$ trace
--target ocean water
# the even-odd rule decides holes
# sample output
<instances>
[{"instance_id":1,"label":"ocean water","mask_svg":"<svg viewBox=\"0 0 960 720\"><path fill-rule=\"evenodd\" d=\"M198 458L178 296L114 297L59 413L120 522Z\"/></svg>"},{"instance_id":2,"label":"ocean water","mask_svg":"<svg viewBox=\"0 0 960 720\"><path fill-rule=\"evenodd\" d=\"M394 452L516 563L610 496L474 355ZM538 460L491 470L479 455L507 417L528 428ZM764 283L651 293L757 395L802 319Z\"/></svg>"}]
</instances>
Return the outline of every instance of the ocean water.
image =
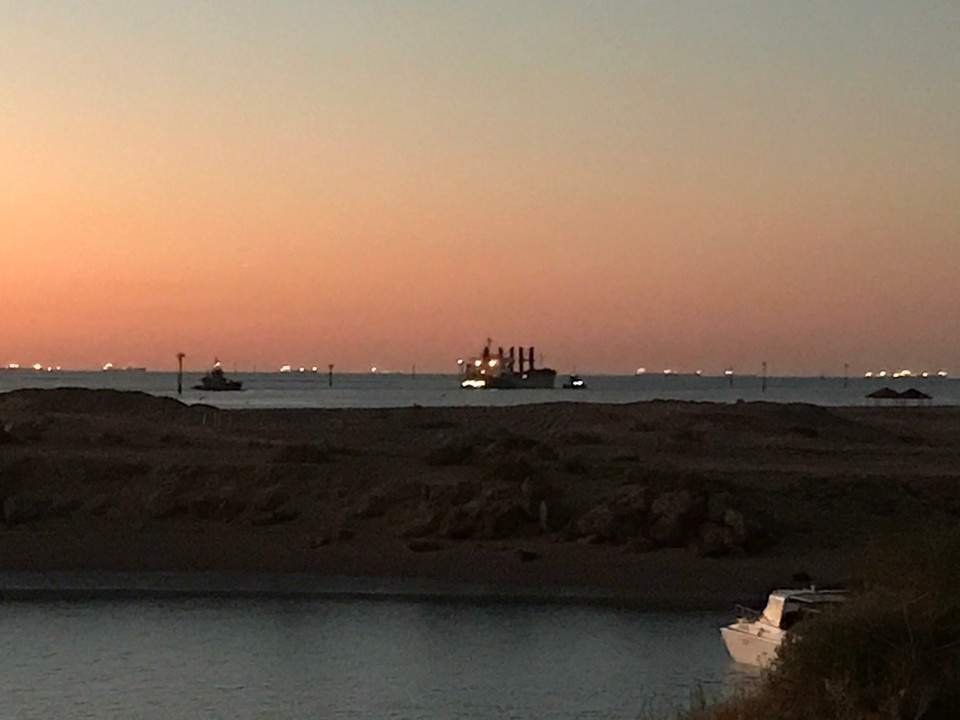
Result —
<instances>
[{"instance_id":1,"label":"ocean water","mask_svg":"<svg viewBox=\"0 0 960 720\"><path fill-rule=\"evenodd\" d=\"M565 390L560 387L565 378L558 377L556 390L462 390L455 375L417 375L393 373L336 374L330 387L326 373L239 373L227 373L245 384L242 392L211 393L191 389L200 379L201 373L184 373L184 403L203 403L224 408L277 408L312 407L321 408L439 406L498 406L550 402L626 403L660 399L732 403L739 400L787 403L799 402L830 406L850 406L876 404L865 395L885 385L901 391L913 386L932 396L931 405L960 405L960 380L947 377L901 378L768 377L765 385L759 376L712 376L647 374L638 376L584 376L587 389ZM176 373L116 371L104 372L40 372L29 370L0 370L0 393L21 388L81 387L140 391L176 398ZM912 406L916 401L899 401Z\"/></svg>"},{"instance_id":2,"label":"ocean water","mask_svg":"<svg viewBox=\"0 0 960 720\"><path fill-rule=\"evenodd\" d=\"M0 689L4 718L23 720L58 718L126 718L132 720L183 718L292 720L296 718L484 720L608 720L663 716L670 710L688 705L695 694L715 698L751 676L727 658L717 629L725 617L707 613L647 613L599 607L392 600L180 599L11 602L0 604Z\"/></svg>"}]
</instances>

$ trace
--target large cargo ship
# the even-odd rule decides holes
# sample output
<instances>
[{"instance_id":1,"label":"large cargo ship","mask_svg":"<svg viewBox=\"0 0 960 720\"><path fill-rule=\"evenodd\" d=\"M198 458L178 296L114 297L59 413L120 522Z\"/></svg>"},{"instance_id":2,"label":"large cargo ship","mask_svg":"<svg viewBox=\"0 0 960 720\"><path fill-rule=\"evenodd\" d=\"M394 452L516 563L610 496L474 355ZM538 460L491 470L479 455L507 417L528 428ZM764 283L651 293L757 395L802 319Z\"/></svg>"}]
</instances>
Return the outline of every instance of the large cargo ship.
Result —
<instances>
[{"instance_id":1,"label":"large cargo ship","mask_svg":"<svg viewBox=\"0 0 960 720\"><path fill-rule=\"evenodd\" d=\"M493 354L489 339L480 356L459 361L461 387L479 389L553 389L555 384L556 370L549 368L539 368L535 366L535 351L532 345L526 353L523 347L518 348L510 347L506 354L502 346Z\"/></svg>"}]
</instances>

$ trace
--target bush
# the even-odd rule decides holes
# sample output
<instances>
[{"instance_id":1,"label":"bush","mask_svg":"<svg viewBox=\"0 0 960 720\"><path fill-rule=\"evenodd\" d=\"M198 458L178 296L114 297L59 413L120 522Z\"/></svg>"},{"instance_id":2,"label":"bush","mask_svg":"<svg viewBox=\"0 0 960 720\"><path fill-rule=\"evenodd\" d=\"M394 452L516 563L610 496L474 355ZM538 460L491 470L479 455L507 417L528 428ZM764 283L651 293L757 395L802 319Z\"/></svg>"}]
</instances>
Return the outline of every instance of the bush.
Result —
<instances>
[{"instance_id":1,"label":"bush","mask_svg":"<svg viewBox=\"0 0 960 720\"><path fill-rule=\"evenodd\" d=\"M960 532L954 530L934 536L924 535L896 543L897 549L884 553L865 589L842 607L799 625L781 648L776 664L764 677L755 692L686 715L687 720L732 720L739 717L754 720L954 720L960 717Z\"/></svg>"}]
</instances>

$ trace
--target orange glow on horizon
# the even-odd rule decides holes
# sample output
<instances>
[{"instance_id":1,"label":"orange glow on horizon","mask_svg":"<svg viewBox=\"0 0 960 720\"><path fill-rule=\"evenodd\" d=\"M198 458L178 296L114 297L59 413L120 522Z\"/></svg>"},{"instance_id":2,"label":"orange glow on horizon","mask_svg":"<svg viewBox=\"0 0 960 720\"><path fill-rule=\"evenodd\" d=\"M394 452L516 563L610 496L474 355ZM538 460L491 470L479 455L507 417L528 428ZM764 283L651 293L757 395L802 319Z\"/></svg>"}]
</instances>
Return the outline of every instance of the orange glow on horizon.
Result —
<instances>
[{"instance_id":1,"label":"orange glow on horizon","mask_svg":"<svg viewBox=\"0 0 960 720\"><path fill-rule=\"evenodd\" d=\"M960 69L948 29L960 22L960 9L943 5L918 15L905 8L727 8L723 16L699 4L613 4L601 15L572 6L516 5L494 17L482 3L410 4L373 11L360 2L332 11L323 4L257 2L223 11L107 1L109 21L64 5L0 7L0 155L0 362L98 369L106 362L173 370L179 350L196 370L219 358L230 368L327 367L364 372L371 367L456 372L456 358L475 354L487 336L504 345L534 345L560 371L633 373L639 368L713 372L758 366L762 357L779 373L817 374L833 367L940 368L957 358L956 338L960 171L954 146L960 107L954 81Z\"/></svg>"}]
</instances>

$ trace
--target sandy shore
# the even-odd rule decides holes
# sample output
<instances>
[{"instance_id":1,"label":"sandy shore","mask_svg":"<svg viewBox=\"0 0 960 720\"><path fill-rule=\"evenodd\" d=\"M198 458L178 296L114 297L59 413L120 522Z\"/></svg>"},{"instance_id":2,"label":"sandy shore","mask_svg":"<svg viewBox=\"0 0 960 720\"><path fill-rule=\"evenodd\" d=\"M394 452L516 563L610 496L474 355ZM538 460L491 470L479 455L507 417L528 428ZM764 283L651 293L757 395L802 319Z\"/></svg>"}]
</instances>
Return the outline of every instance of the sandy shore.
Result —
<instances>
[{"instance_id":1,"label":"sandy shore","mask_svg":"<svg viewBox=\"0 0 960 720\"><path fill-rule=\"evenodd\" d=\"M796 405L655 402L620 406L561 404L499 408L412 408L385 410L295 410L221 411L138 394L107 391L53 390L0 394L0 502L0 589L111 586L119 592L133 589L179 591L363 592L598 600L657 608L726 608L735 602L753 602L775 586L807 582L855 584L863 578L867 561L901 532L920 525L955 523L960 510L960 410L947 408L824 408Z\"/></svg>"}]
</instances>

